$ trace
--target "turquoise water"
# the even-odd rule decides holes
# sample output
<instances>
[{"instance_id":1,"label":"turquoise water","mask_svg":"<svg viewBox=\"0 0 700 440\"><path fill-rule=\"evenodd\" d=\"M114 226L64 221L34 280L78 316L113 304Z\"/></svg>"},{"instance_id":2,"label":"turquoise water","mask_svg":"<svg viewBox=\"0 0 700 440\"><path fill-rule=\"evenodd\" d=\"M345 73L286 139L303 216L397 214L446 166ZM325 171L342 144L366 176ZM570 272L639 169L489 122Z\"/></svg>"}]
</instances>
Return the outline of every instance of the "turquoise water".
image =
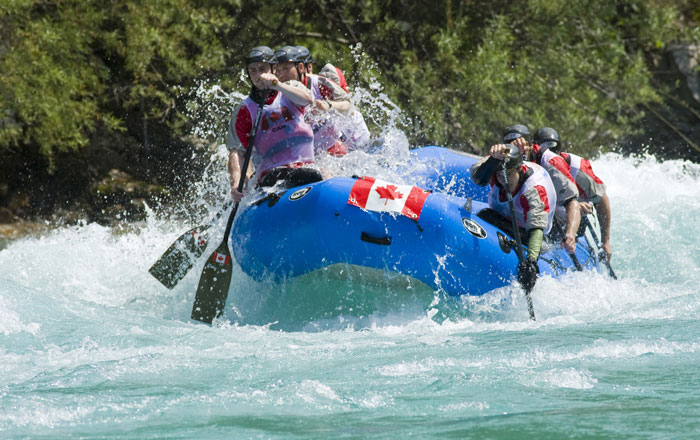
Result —
<instances>
[{"instance_id":1,"label":"turquoise water","mask_svg":"<svg viewBox=\"0 0 700 440\"><path fill-rule=\"evenodd\" d=\"M561 280L541 279L532 294L538 321L530 321L521 291L509 287L475 299L448 299L411 280L339 267L282 286L257 284L235 271L225 318L211 327L188 321L201 263L171 292L148 275L147 268L181 232L190 226L153 215L146 223L115 230L92 224L56 229L41 237L14 241L0 253L0 438L388 438L696 438L700 427L700 222L700 166L682 162L623 158L609 153L593 164L607 183L613 206L613 264L621 280L593 273L567 275Z\"/></svg>"}]
</instances>

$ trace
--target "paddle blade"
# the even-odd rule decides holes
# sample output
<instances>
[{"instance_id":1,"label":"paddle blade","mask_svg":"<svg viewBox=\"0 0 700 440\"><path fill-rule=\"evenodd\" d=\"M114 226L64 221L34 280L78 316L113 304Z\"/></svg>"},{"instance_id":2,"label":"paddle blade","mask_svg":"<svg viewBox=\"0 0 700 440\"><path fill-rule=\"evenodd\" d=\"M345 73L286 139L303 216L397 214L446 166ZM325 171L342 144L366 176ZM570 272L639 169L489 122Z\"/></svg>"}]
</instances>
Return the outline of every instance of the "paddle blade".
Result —
<instances>
[{"instance_id":1,"label":"paddle blade","mask_svg":"<svg viewBox=\"0 0 700 440\"><path fill-rule=\"evenodd\" d=\"M203 254L208 240L207 227L199 226L189 230L181 235L150 268L149 272L168 289L172 289L187 273L193 265L195 260Z\"/></svg>"},{"instance_id":2,"label":"paddle blade","mask_svg":"<svg viewBox=\"0 0 700 440\"><path fill-rule=\"evenodd\" d=\"M202 271L193 306L191 318L206 323L211 324L214 318L220 316L224 308L227 298L232 275L232 263L227 241L226 239L221 244L208 259Z\"/></svg>"}]
</instances>

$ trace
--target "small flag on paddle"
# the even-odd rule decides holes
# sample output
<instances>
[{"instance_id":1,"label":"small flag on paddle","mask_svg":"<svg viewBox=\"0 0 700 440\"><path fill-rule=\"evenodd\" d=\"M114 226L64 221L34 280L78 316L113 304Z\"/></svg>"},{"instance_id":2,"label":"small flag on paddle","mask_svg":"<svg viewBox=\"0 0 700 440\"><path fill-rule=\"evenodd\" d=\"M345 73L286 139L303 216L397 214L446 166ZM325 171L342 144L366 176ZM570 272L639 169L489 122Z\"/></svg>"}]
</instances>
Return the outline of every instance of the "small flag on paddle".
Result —
<instances>
[{"instance_id":1,"label":"small flag on paddle","mask_svg":"<svg viewBox=\"0 0 700 440\"><path fill-rule=\"evenodd\" d=\"M226 254L221 254L215 251L212 255L212 261L219 264L228 264L230 260L230 256Z\"/></svg>"}]
</instances>

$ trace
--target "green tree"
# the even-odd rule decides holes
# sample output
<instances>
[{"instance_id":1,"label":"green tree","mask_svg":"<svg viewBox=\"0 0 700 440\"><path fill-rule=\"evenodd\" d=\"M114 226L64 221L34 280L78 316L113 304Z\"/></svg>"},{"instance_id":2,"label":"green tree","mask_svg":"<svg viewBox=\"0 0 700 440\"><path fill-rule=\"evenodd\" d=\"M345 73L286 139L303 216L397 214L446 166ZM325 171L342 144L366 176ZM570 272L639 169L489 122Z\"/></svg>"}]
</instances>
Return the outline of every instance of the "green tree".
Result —
<instances>
[{"instance_id":1,"label":"green tree","mask_svg":"<svg viewBox=\"0 0 700 440\"><path fill-rule=\"evenodd\" d=\"M49 2L33 0L3 2L0 8L2 41L0 65L3 74L0 78L0 107L3 117L0 127L0 147L38 145L42 153L50 157L55 152L74 150L84 146L98 127L108 130L124 130L129 113L137 113L144 107L148 112L143 117L177 130L185 125L180 102L181 92L203 74L225 69L227 54L223 36L233 25L233 10L241 5L238 1L203 1L196 4L186 0L161 0L149 2L118 0L108 2L89 0L72 0Z\"/></svg>"},{"instance_id":2,"label":"green tree","mask_svg":"<svg viewBox=\"0 0 700 440\"><path fill-rule=\"evenodd\" d=\"M643 104L659 102L658 89L652 85L650 69L669 42L700 41L699 8L692 0L494 0L349 0L307 0L267 2L260 0L157 0L146 2L131 0L11 0L0 3L0 149L33 147L50 157L56 152L75 151L95 137L121 131L143 143L142 122L158 130L163 144L179 143L195 123L189 115L209 113L205 102L193 113L191 93L203 80L246 93L248 85L238 80L246 52L254 45L305 44L319 61L332 61L345 70L352 85L368 87L378 81L404 111L414 144L431 142L477 151L498 139L503 126L518 122L535 128L544 125L556 127L577 151L590 154L633 130Z\"/></svg>"}]
</instances>

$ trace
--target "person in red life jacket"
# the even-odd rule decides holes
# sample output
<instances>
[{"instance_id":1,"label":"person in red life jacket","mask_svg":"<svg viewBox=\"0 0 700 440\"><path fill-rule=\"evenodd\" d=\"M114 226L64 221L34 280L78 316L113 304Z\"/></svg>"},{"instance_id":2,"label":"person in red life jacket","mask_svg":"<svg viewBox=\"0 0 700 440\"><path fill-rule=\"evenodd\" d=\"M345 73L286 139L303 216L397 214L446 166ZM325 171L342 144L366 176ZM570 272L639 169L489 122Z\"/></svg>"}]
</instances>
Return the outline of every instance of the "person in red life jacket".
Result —
<instances>
[{"instance_id":1,"label":"person in red life jacket","mask_svg":"<svg viewBox=\"0 0 700 440\"><path fill-rule=\"evenodd\" d=\"M259 46L252 49L246 59L246 70L252 85L251 93L233 110L226 138L226 143L230 153L228 164L232 198L237 202L244 196L236 189L239 179L246 149L250 148L253 126L258 111L263 111L254 141L252 159L258 186L265 187L273 186L280 180L291 186L322 180L321 174L318 170L308 167L314 162L313 133L311 128L304 120L304 109L313 101L309 92L301 83L295 81L283 82L276 75L277 60L272 49L266 46Z\"/></svg>"},{"instance_id":2,"label":"person in red life jacket","mask_svg":"<svg viewBox=\"0 0 700 440\"><path fill-rule=\"evenodd\" d=\"M576 250L576 236L581 220L581 215L578 201L579 193L574 180L569 171L569 167L560 156L537 144L531 144L528 139L529 129L523 125L514 125L505 129L504 142L510 142L517 146L522 154L533 159L533 162L543 167L549 174L557 195L557 206L555 212L556 217L565 222L566 226L564 231L559 231L559 226L555 225L558 232L563 232L562 245L570 254Z\"/></svg>"},{"instance_id":3,"label":"person in red life jacket","mask_svg":"<svg viewBox=\"0 0 700 440\"><path fill-rule=\"evenodd\" d=\"M517 146L510 144L498 144L490 147L489 155L481 159L470 168L470 179L479 186L489 185L488 204L491 209L505 218L511 218L511 214L506 191L511 193L513 201L515 219L518 227L526 229L528 235L527 242L528 250L527 257L518 266L518 278L525 289L532 289L538 272L537 263L541 250L544 234L549 233L553 224L554 210L557 203L557 196L551 179L546 171L538 165L530 162L524 162ZM509 187L505 188L501 165L504 160L507 174Z\"/></svg>"},{"instance_id":4,"label":"person in red life jacket","mask_svg":"<svg viewBox=\"0 0 700 440\"><path fill-rule=\"evenodd\" d=\"M592 213L591 203L595 206L598 213L602 238L602 248L609 259L612 253L610 242L610 233L611 211L610 204L605 185L601 179L594 173L590 161L575 154L562 152L561 142L558 133L554 129L546 127L539 130L535 135L535 142L544 148L546 146L548 150L562 157L570 169L570 173L576 184L579 194L579 202L584 212Z\"/></svg>"}]
</instances>

